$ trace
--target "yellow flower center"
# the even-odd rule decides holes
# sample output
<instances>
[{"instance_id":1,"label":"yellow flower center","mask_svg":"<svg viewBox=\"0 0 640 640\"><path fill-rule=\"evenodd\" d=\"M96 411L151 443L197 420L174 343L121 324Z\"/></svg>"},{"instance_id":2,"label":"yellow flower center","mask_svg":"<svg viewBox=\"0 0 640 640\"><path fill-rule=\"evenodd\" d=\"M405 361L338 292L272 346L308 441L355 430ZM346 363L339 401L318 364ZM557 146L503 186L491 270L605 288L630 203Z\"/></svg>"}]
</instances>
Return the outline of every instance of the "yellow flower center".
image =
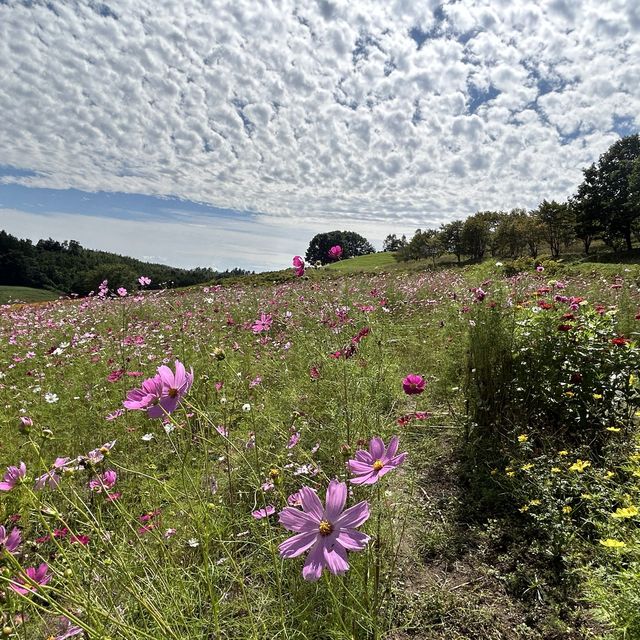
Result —
<instances>
[{"instance_id":1,"label":"yellow flower center","mask_svg":"<svg viewBox=\"0 0 640 640\"><path fill-rule=\"evenodd\" d=\"M275 480L279 478L280 474L280 473L279 469L275 468L271 468L269 472L269 475L272 480Z\"/></svg>"},{"instance_id":2,"label":"yellow flower center","mask_svg":"<svg viewBox=\"0 0 640 640\"><path fill-rule=\"evenodd\" d=\"M330 535L333 531L333 525L326 520L322 520L319 524L319 531L322 536L326 536Z\"/></svg>"},{"instance_id":3,"label":"yellow flower center","mask_svg":"<svg viewBox=\"0 0 640 640\"><path fill-rule=\"evenodd\" d=\"M384 465L382 461L380 460L376 460L373 465L373 469L376 471L378 471L382 469Z\"/></svg>"}]
</instances>

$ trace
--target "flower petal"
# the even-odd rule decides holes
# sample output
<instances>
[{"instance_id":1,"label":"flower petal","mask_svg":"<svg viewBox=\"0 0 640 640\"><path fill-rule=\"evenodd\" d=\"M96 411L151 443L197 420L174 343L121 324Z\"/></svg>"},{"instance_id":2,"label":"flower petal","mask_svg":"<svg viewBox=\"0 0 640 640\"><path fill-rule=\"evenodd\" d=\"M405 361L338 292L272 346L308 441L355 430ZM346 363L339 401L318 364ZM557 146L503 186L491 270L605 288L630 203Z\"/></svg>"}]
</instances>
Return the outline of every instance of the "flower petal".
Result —
<instances>
[{"instance_id":1,"label":"flower petal","mask_svg":"<svg viewBox=\"0 0 640 640\"><path fill-rule=\"evenodd\" d=\"M368 473L362 474L354 477L350 479L351 484L358 485L370 485L375 483L380 475L380 471L370 469Z\"/></svg>"},{"instance_id":2,"label":"flower petal","mask_svg":"<svg viewBox=\"0 0 640 640\"><path fill-rule=\"evenodd\" d=\"M284 558L293 558L299 556L310 548L317 539L318 535L317 532L306 532L300 533L286 540L279 545L279 549L280 555Z\"/></svg>"},{"instance_id":3,"label":"flower petal","mask_svg":"<svg viewBox=\"0 0 640 640\"><path fill-rule=\"evenodd\" d=\"M326 546L323 546L324 558L326 564L331 573L335 575L340 575L344 573L349 569L349 565L345 549L339 544L335 544L330 547Z\"/></svg>"},{"instance_id":4,"label":"flower petal","mask_svg":"<svg viewBox=\"0 0 640 640\"><path fill-rule=\"evenodd\" d=\"M381 459L384 454L385 448L384 441L379 437L374 437L370 442L369 451L374 461Z\"/></svg>"},{"instance_id":5,"label":"flower petal","mask_svg":"<svg viewBox=\"0 0 640 640\"><path fill-rule=\"evenodd\" d=\"M369 518L370 514L368 502L363 501L345 510L339 518L333 523L335 528L353 528L361 525Z\"/></svg>"},{"instance_id":6,"label":"flower petal","mask_svg":"<svg viewBox=\"0 0 640 640\"><path fill-rule=\"evenodd\" d=\"M303 510L314 517L319 522L323 519L324 510L322 504L316 493L310 488L305 486L300 489L299 494L301 501Z\"/></svg>"},{"instance_id":7,"label":"flower petal","mask_svg":"<svg viewBox=\"0 0 640 640\"><path fill-rule=\"evenodd\" d=\"M373 469L371 463L367 463L356 460L348 460L348 466L349 470L353 473L358 474L370 473Z\"/></svg>"},{"instance_id":8,"label":"flower petal","mask_svg":"<svg viewBox=\"0 0 640 640\"><path fill-rule=\"evenodd\" d=\"M320 519L316 519L313 515L304 512L299 509L291 507L286 507L279 513L279 523L289 530L297 532L302 532L313 531L317 533Z\"/></svg>"},{"instance_id":9,"label":"flower petal","mask_svg":"<svg viewBox=\"0 0 640 640\"><path fill-rule=\"evenodd\" d=\"M390 441L388 446L384 455L384 462L393 458L396 454L398 448L399 442L399 436L394 436Z\"/></svg>"},{"instance_id":10,"label":"flower petal","mask_svg":"<svg viewBox=\"0 0 640 640\"><path fill-rule=\"evenodd\" d=\"M324 546L319 540L315 547L311 550L306 559L303 569L303 579L311 581L316 581L321 577L322 571L325 565L324 554L323 552Z\"/></svg>"},{"instance_id":11,"label":"flower petal","mask_svg":"<svg viewBox=\"0 0 640 640\"><path fill-rule=\"evenodd\" d=\"M342 545L346 549L356 551L364 549L367 543L370 539L370 536L354 529L342 529L337 538L337 542Z\"/></svg>"},{"instance_id":12,"label":"flower petal","mask_svg":"<svg viewBox=\"0 0 640 640\"><path fill-rule=\"evenodd\" d=\"M327 519L332 523L339 517L343 510L346 502L347 494L347 488L346 483L335 480L331 480L327 489L326 496L326 509L325 511Z\"/></svg>"}]
</instances>

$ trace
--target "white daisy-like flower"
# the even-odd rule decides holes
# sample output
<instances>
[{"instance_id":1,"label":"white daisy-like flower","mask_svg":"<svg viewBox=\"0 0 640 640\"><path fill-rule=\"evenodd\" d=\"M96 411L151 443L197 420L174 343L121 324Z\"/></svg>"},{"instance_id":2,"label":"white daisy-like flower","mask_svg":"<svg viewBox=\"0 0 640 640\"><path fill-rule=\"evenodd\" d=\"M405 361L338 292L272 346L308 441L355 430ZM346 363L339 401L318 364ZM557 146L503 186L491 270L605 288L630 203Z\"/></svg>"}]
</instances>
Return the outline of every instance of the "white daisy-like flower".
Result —
<instances>
[{"instance_id":1,"label":"white daisy-like flower","mask_svg":"<svg viewBox=\"0 0 640 640\"><path fill-rule=\"evenodd\" d=\"M59 398L57 394L51 392L47 392L44 397L46 402L50 404L52 404L58 402Z\"/></svg>"}]
</instances>

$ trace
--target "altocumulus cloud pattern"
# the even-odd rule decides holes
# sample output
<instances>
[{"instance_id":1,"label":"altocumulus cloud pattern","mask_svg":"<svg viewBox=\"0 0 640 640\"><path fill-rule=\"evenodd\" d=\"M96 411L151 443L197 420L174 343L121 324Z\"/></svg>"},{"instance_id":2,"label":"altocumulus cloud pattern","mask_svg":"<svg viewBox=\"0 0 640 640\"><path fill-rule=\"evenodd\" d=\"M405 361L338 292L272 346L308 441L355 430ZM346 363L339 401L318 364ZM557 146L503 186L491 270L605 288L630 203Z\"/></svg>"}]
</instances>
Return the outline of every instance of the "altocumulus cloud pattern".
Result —
<instances>
[{"instance_id":1,"label":"altocumulus cloud pattern","mask_svg":"<svg viewBox=\"0 0 640 640\"><path fill-rule=\"evenodd\" d=\"M67 1L0 0L0 145L4 163L23 170L1 180L30 186L169 195L231 209L257 211L283 217L299 215L392 221L430 214L435 222L480 208L536 205L542 197L566 197L580 181L581 171L619 136L638 129L640 109L640 4L635 0L471 1L448 2L401 0L339 2L148 0Z\"/></svg>"}]
</instances>

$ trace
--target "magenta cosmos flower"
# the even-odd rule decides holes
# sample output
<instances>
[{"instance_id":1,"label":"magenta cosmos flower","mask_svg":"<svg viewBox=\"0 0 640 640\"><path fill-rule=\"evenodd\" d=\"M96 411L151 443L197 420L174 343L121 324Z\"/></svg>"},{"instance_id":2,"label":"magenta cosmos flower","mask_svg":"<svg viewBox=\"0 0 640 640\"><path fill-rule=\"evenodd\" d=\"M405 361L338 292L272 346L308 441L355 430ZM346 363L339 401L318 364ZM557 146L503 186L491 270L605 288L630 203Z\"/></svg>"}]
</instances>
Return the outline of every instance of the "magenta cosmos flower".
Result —
<instances>
[{"instance_id":1,"label":"magenta cosmos flower","mask_svg":"<svg viewBox=\"0 0 640 640\"><path fill-rule=\"evenodd\" d=\"M140 276L138 279L139 284L142 286L147 286L151 284L151 280L149 277L145 276Z\"/></svg>"},{"instance_id":2,"label":"magenta cosmos flower","mask_svg":"<svg viewBox=\"0 0 640 640\"><path fill-rule=\"evenodd\" d=\"M60 483L61 475L63 472L65 467L71 459L67 457L58 457L54 462L52 469L36 479L35 484L35 490L43 490L45 486L49 486L50 489L56 489Z\"/></svg>"},{"instance_id":3,"label":"magenta cosmos flower","mask_svg":"<svg viewBox=\"0 0 640 640\"><path fill-rule=\"evenodd\" d=\"M0 552L5 549L13 555L21 543L21 534L19 528L14 528L8 533L4 526L0 526Z\"/></svg>"},{"instance_id":4,"label":"magenta cosmos flower","mask_svg":"<svg viewBox=\"0 0 640 640\"><path fill-rule=\"evenodd\" d=\"M358 551L364 549L370 537L356 529L368 519L370 514L368 502L364 501L344 510L347 496L347 487L345 483L333 479L327 487L325 508L315 492L310 487L304 487L297 493L303 510L288 506L280 512L279 521L287 529L297 534L279 545L280 555L284 558L294 558L309 550L302 572L305 580L315 581L319 579L325 566L333 575L340 575L348 570L347 551Z\"/></svg>"},{"instance_id":5,"label":"magenta cosmos flower","mask_svg":"<svg viewBox=\"0 0 640 640\"><path fill-rule=\"evenodd\" d=\"M295 270L296 276L300 277L304 275L305 271L305 263L301 256L294 256L293 261L293 266Z\"/></svg>"},{"instance_id":6,"label":"magenta cosmos flower","mask_svg":"<svg viewBox=\"0 0 640 640\"><path fill-rule=\"evenodd\" d=\"M13 466L8 466L2 482L0 482L0 491L10 491L19 483L23 480L26 475L26 466L24 462L20 462L19 467Z\"/></svg>"},{"instance_id":7,"label":"magenta cosmos flower","mask_svg":"<svg viewBox=\"0 0 640 640\"><path fill-rule=\"evenodd\" d=\"M47 563L42 563L38 568L30 567L25 569L25 573L26 577L22 576L10 584L10 588L23 596L34 592L38 586L46 585L50 581L51 575L47 573L49 568Z\"/></svg>"},{"instance_id":8,"label":"magenta cosmos flower","mask_svg":"<svg viewBox=\"0 0 640 640\"><path fill-rule=\"evenodd\" d=\"M355 453L355 460L349 460L348 463L349 470L356 476L349 481L353 484L362 485L367 485L374 484L377 480L390 471L402 464L407 456L406 452L396 455L399 442L399 436L394 436L386 448L384 442L380 437L373 438L370 442L368 451L360 450Z\"/></svg>"},{"instance_id":9,"label":"magenta cosmos flower","mask_svg":"<svg viewBox=\"0 0 640 640\"><path fill-rule=\"evenodd\" d=\"M424 391L426 383L422 376L415 374L408 374L404 379L402 383L404 392L409 395L413 395L420 394Z\"/></svg>"},{"instance_id":10,"label":"magenta cosmos flower","mask_svg":"<svg viewBox=\"0 0 640 640\"><path fill-rule=\"evenodd\" d=\"M328 256L332 259L336 260L340 258L343 254L343 250L341 246L339 245L335 245L330 248L328 252Z\"/></svg>"},{"instance_id":11,"label":"magenta cosmos flower","mask_svg":"<svg viewBox=\"0 0 640 640\"><path fill-rule=\"evenodd\" d=\"M171 413L177 408L182 398L189 390L193 382L193 369L188 373L181 361L175 360L175 374L168 366L163 365L158 368L156 376L145 380L140 388L129 391L123 404L127 409L136 410L146 410L149 418L158 418Z\"/></svg>"},{"instance_id":12,"label":"magenta cosmos flower","mask_svg":"<svg viewBox=\"0 0 640 640\"><path fill-rule=\"evenodd\" d=\"M253 333L260 333L264 331L269 331L272 323L272 318L271 314L261 313L260 318L253 323L252 328Z\"/></svg>"}]
</instances>

